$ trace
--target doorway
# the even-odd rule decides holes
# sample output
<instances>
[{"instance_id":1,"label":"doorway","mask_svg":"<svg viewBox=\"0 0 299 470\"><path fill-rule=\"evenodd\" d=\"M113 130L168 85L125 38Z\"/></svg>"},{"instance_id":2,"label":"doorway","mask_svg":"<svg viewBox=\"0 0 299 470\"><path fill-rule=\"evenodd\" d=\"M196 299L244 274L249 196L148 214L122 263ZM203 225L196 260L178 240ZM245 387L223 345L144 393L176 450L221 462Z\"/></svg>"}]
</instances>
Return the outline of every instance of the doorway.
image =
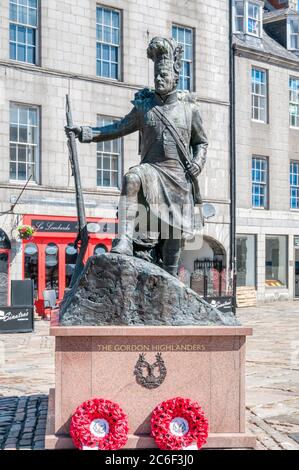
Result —
<instances>
[{"instance_id":1,"label":"doorway","mask_svg":"<svg viewBox=\"0 0 299 470\"><path fill-rule=\"evenodd\" d=\"M294 291L294 297L295 299L299 299L299 247L295 247L294 252L295 250L294 257L294 280L295 284Z\"/></svg>"}]
</instances>

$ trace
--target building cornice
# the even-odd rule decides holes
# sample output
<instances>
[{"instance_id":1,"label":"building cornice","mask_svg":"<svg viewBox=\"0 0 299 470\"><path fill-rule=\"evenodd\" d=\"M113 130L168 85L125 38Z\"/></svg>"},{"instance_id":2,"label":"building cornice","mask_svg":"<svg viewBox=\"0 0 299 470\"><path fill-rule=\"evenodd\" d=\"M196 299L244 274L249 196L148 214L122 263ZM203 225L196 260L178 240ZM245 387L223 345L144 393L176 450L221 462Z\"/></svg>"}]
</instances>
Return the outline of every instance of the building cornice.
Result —
<instances>
[{"instance_id":1,"label":"building cornice","mask_svg":"<svg viewBox=\"0 0 299 470\"><path fill-rule=\"evenodd\" d=\"M234 44L233 46L235 53L235 55L239 57L243 57L251 59L270 64L276 65L293 70L297 70L299 73L299 61L285 58L269 53L261 52L263 51L254 50L245 46L242 46L238 44Z\"/></svg>"},{"instance_id":2,"label":"building cornice","mask_svg":"<svg viewBox=\"0 0 299 470\"><path fill-rule=\"evenodd\" d=\"M75 188L56 187L41 185L33 184L31 185L29 184L26 189L27 192L31 191L67 194L75 194ZM116 189L104 189L100 187L96 189L89 189L83 188L83 192L85 195L104 196L120 196L120 190ZM7 183L0 183L0 189L23 190L23 185ZM230 200L220 199L213 199L204 199L204 203L205 202L220 204L230 204Z\"/></svg>"},{"instance_id":3,"label":"building cornice","mask_svg":"<svg viewBox=\"0 0 299 470\"><path fill-rule=\"evenodd\" d=\"M127 82L105 79L105 78L89 75L84 75L71 73L39 66L6 60L0 60L0 67L4 67L21 71L26 72L32 73L40 75L45 75L62 78L68 79L85 81L91 83L97 83L102 85L111 86L115 86L137 92L136 91L144 88L146 86L144 84L140 85L135 84L131 84ZM225 106L229 106L229 102L213 98L201 96L196 92L195 93L199 102L220 105Z\"/></svg>"}]
</instances>

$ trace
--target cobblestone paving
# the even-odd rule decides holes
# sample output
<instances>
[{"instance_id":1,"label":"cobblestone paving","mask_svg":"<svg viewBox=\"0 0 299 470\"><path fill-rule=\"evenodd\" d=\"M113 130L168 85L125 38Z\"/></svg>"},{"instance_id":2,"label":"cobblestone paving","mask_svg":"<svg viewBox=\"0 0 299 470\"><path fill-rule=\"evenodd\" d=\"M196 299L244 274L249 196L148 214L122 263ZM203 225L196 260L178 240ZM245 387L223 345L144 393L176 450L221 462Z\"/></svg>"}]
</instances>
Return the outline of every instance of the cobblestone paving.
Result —
<instances>
[{"instance_id":1,"label":"cobblestone paving","mask_svg":"<svg viewBox=\"0 0 299 470\"><path fill-rule=\"evenodd\" d=\"M277 449L299 449L298 443L292 437L299 433L299 302L277 302L273 304L265 304L254 308L238 309L238 317L242 324L253 327L253 336L247 338L246 371L246 401L248 412L249 427L257 437L260 448Z\"/></svg>"},{"instance_id":2,"label":"cobblestone paving","mask_svg":"<svg viewBox=\"0 0 299 470\"><path fill-rule=\"evenodd\" d=\"M25 396L0 398L0 449L44 449L45 445L45 433L48 403L48 397L45 395L34 395L30 396Z\"/></svg>"},{"instance_id":3,"label":"cobblestone paving","mask_svg":"<svg viewBox=\"0 0 299 470\"><path fill-rule=\"evenodd\" d=\"M299 302L279 302L274 304L268 304L253 308L238 309L238 317L243 325L254 327L253 337L247 337L246 390L247 418L249 430L256 435L258 444L257 449L263 450L271 449L276 450L299 450L299 445L295 439L299 432ZM54 386L54 338L48 336L49 326L48 321L36 321L35 332L30 334L0 335L0 449L44 449L44 440L47 406L48 389Z\"/></svg>"}]
</instances>

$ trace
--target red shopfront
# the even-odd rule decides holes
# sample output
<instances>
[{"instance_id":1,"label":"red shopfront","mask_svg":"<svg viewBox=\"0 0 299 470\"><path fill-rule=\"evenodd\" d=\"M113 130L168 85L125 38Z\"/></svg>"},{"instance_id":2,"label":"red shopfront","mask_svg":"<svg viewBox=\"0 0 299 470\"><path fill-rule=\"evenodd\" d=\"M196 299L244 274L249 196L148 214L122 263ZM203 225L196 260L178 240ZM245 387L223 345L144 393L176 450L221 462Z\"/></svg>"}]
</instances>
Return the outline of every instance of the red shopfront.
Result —
<instances>
[{"instance_id":1,"label":"red shopfront","mask_svg":"<svg viewBox=\"0 0 299 470\"><path fill-rule=\"evenodd\" d=\"M44 314L44 290L55 290L57 300L61 301L64 295L65 288L69 286L76 262L77 252L73 245L76 238L78 226L76 217L66 217L34 215L25 215L23 218L23 224L29 225L35 228L34 236L29 240L23 240L22 279L32 278L34 282L35 305L38 313ZM117 233L117 219L99 218L87 218L89 237L89 243L84 262L91 256L95 254L100 254L109 251L112 246L112 242Z\"/></svg>"}]
</instances>

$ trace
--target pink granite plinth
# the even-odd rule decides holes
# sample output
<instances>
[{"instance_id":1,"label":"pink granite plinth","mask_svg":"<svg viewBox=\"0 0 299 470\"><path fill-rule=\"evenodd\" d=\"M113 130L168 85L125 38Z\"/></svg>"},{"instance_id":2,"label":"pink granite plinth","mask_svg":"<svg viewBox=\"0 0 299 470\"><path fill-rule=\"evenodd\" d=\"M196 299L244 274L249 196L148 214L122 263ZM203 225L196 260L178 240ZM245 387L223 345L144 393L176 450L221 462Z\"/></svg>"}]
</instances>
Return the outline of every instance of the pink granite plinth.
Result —
<instances>
[{"instance_id":1,"label":"pink granite plinth","mask_svg":"<svg viewBox=\"0 0 299 470\"><path fill-rule=\"evenodd\" d=\"M46 443L46 448L73 448L68 432L71 417L77 406L87 399L97 396L109 399L118 403L128 413L129 421L130 435L126 448L155 448L155 442L150 436L150 420L152 411L161 401L178 396L187 397L200 403L209 421L210 434L206 447L215 448L223 447L254 448L255 438L246 433L245 420L245 346L246 336L252 334L251 328L235 327L118 327L75 327L53 326L50 333L56 336L56 387L50 397ZM137 383L133 370L142 351L149 363L154 364L157 352L161 352L167 371L166 379L157 389L147 389Z\"/></svg>"}]
</instances>

